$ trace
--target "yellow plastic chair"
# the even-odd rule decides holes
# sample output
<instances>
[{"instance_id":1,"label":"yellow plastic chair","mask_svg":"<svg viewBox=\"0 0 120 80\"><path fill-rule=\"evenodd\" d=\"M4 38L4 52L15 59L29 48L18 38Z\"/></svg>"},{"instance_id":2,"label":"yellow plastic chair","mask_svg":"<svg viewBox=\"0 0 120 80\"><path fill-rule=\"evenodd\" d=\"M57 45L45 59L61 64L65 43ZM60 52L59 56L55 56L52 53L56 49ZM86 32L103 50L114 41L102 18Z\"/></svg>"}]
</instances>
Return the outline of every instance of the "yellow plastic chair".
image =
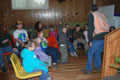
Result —
<instances>
[{"instance_id":1,"label":"yellow plastic chair","mask_svg":"<svg viewBox=\"0 0 120 80\"><path fill-rule=\"evenodd\" d=\"M20 79L27 79L32 78L38 76L39 76L43 73L41 71L37 72L30 73L26 73L22 65L21 65L19 60L17 56L15 56L17 55L13 53L11 56L11 60L15 73L16 77Z\"/></svg>"}]
</instances>

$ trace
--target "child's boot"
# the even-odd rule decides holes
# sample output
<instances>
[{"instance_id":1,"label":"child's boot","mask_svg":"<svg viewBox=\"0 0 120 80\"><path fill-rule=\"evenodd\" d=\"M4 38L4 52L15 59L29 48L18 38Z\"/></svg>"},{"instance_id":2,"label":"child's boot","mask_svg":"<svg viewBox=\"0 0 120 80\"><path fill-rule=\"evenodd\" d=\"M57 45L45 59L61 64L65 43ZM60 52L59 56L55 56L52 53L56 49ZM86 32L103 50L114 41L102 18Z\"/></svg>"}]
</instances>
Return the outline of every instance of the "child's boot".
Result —
<instances>
[{"instance_id":1,"label":"child's boot","mask_svg":"<svg viewBox=\"0 0 120 80\"><path fill-rule=\"evenodd\" d=\"M4 64L3 66L1 66L2 73L3 72L8 72L8 71L5 66Z\"/></svg>"}]
</instances>

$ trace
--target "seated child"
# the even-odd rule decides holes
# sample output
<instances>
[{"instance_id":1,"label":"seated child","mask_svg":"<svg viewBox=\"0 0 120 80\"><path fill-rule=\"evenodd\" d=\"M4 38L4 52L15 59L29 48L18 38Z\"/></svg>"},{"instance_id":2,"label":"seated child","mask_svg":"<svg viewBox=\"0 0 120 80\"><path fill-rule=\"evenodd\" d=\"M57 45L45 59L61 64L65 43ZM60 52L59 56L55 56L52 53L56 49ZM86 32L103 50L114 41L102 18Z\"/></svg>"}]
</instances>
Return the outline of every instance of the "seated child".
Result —
<instances>
[{"instance_id":1,"label":"seated child","mask_svg":"<svg viewBox=\"0 0 120 80\"><path fill-rule=\"evenodd\" d=\"M69 51L71 56L74 57L78 57L77 52L76 54L75 48L72 42L69 41Z\"/></svg>"},{"instance_id":2,"label":"seated child","mask_svg":"<svg viewBox=\"0 0 120 80\"><path fill-rule=\"evenodd\" d=\"M84 29L85 29L83 33L84 37L85 35L85 39L88 43L89 42L88 37L88 24L85 24Z\"/></svg>"},{"instance_id":3,"label":"seated child","mask_svg":"<svg viewBox=\"0 0 120 80\"><path fill-rule=\"evenodd\" d=\"M72 42L73 42L72 31L70 28L69 24L67 23L66 22L65 26L67 30L68 43L69 47L68 47L70 55L73 56L78 57L77 53L75 52L75 48Z\"/></svg>"},{"instance_id":4,"label":"seated child","mask_svg":"<svg viewBox=\"0 0 120 80\"><path fill-rule=\"evenodd\" d=\"M52 79L49 75L47 67L47 64L44 63L38 59L33 50L35 49L35 44L36 43L32 42L29 41L25 43L24 46L25 47L21 52L21 56L23 59L23 66L26 72L29 73L40 71L42 71L42 75L40 76L40 80L52 80Z\"/></svg>"},{"instance_id":5,"label":"seated child","mask_svg":"<svg viewBox=\"0 0 120 80\"><path fill-rule=\"evenodd\" d=\"M38 37L33 40L36 41L39 46L41 47L42 51L46 53L46 54L51 56L53 64L53 68L54 66L57 70L58 68L57 62L58 63L60 58L60 54L57 49L52 47L48 47L48 42L46 38L42 36L44 35L42 30L39 30L38 35Z\"/></svg>"},{"instance_id":6,"label":"seated child","mask_svg":"<svg viewBox=\"0 0 120 80\"><path fill-rule=\"evenodd\" d=\"M50 37L49 36L49 31L50 33L49 26L50 25L46 25L46 26L43 30L44 33L46 38Z\"/></svg>"},{"instance_id":7,"label":"seated child","mask_svg":"<svg viewBox=\"0 0 120 80\"><path fill-rule=\"evenodd\" d=\"M84 35L83 34L80 30L81 30L80 25L76 25L75 31L73 33L73 39L74 37L73 46L74 44L76 51L77 49L77 45L80 43L84 44L85 50L85 52L86 54L89 48L88 42L84 39Z\"/></svg>"},{"instance_id":8,"label":"seated child","mask_svg":"<svg viewBox=\"0 0 120 80\"><path fill-rule=\"evenodd\" d=\"M35 50L34 51L34 52L38 58L40 60L45 63L47 63L48 67L51 67L51 56L49 56L43 52L40 46L36 46Z\"/></svg>"},{"instance_id":9,"label":"seated child","mask_svg":"<svg viewBox=\"0 0 120 80\"><path fill-rule=\"evenodd\" d=\"M53 37L57 38L57 33L52 26L50 29L49 36L55 36Z\"/></svg>"}]
</instances>

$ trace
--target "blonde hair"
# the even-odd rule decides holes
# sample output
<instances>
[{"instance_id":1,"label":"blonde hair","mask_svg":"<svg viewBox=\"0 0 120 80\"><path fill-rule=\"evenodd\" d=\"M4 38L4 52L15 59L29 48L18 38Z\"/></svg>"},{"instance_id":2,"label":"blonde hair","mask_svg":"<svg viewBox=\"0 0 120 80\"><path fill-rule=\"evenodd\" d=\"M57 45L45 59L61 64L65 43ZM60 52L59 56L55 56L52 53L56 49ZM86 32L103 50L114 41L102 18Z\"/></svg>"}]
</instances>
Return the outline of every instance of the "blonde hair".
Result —
<instances>
[{"instance_id":1,"label":"blonde hair","mask_svg":"<svg viewBox=\"0 0 120 80\"><path fill-rule=\"evenodd\" d=\"M35 44L35 47L37 47L40 42L39 43L39 38L38 37L33 39L32 39Z\"/></svg>"}]
</instances>

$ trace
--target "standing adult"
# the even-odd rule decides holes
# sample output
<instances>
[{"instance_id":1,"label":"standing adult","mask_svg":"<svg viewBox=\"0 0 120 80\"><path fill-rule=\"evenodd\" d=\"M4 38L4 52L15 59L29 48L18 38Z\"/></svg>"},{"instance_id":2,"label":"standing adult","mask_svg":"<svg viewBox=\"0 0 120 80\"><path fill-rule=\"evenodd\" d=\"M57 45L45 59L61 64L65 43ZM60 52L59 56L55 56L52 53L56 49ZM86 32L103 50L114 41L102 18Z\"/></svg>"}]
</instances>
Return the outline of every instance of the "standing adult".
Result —
<instances>
[{"instance_id":1,"label":"standing adult","mask_svg":"<svg viewBox=\"0 0 120 80\"><path fill-rule=\"evenodd\" d=\"M88 35L90 48L88 52L88 59L86 69L82 69L82 72L86 74L91 74L92 72L92 67L93 55L95 55L94 57L94 61L95 69L99 72L101 72L101 58L102 52L104 48L104 37L109 31L109 27L107 17L102 13L98 11L98 7L96 5L92 5L91 8L88 20Z\"/></svg>"}]
</instances>

